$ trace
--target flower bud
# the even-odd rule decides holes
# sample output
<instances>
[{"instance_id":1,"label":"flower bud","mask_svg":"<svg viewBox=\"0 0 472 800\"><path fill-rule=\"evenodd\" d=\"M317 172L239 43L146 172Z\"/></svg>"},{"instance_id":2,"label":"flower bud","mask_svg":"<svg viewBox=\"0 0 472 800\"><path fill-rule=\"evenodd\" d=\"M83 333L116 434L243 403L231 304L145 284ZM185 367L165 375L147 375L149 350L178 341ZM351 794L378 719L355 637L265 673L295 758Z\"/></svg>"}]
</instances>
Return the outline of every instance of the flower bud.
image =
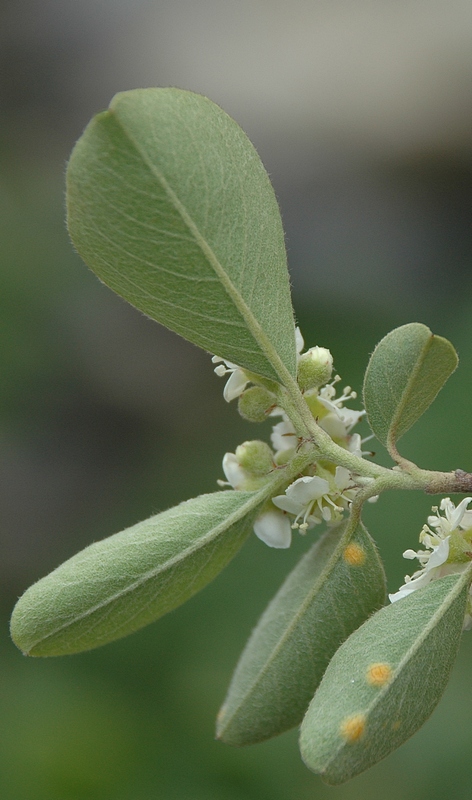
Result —
<instances>
[{"instance_id":1,"label":"flower bud","mask_svg":"<svg viewBox=\"0 0 472 800\"><path fill-rule=\"evenodd\" d=\"M300 389L304 391L322 386L330 380L332 374L333 364L333 359L329 350L322 347L315 346L299 357L297 378Z\"/></svg>"},{"instance_id":2,"label":"flower bud","mask_svg":"<svg viewBox=\"0 0 472 800\"><path fill-rule=\"evenodd\" d=\"M238 410L241 416L248 421L253 422L262 422L267 418L268 414L275 403L275 396L265 388L260 386L253 386L242 393L239 398L238 403Z\"/></svg>"},{"instance_id":3,"label":"flower bud","mask_svg":"<svg viewBox=\"0 0 472 800\"><path fill-rule=\"evenodd\" d=\"M245 442L237 447L235 453L237 461L241 468L252 475L257 476L267 475L273 468L273 452L267 443L257 440Z\"/></svg>"}]
</instances>

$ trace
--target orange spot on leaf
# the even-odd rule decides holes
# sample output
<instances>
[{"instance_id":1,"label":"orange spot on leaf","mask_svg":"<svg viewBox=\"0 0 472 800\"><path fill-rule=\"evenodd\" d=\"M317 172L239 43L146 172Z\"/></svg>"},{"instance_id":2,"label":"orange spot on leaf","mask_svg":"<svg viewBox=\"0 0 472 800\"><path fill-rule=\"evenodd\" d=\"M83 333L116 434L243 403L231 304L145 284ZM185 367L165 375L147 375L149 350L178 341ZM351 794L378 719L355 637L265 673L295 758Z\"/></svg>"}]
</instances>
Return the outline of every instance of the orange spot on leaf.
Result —
<instances>
[{"instance_id":1,"label":"orange spot on leaf","mask_svg":"<svg viewBox=\"0 0 472 800\"><path fill-rule=\"evenodd\" d=\"M363 564L366 558L366 554L363 548L356 543L352 542L345 547L343 554L344 560L351 566L359 566Z\"/></svg>"},{"instance_id":2,"label":"orange spot on leaf","mask_svg":"<svg viewBox=\"0 0 472 800\"><path fill-rule=\"evenodd\" d=\"M380 662L378 663L374 663L369 666L367 670L366 677L367 681L370 685L380 687L386 684L391 680L393 673L392 669L389 664Z\"/></svg>"},{"instance_id":3,"label":"orange spot on leaf","mask_svg":"<svg viewBox=\"0 0 472 800\"><path fill-rule=\"evenodd\" d=\"M360 714L353 715L344 719L341 724L340 729L341 736L350 743L353 743L359 740L364 734L366 723L366 718L364 714L360 713Z\"/></svg>"}]
</instances>

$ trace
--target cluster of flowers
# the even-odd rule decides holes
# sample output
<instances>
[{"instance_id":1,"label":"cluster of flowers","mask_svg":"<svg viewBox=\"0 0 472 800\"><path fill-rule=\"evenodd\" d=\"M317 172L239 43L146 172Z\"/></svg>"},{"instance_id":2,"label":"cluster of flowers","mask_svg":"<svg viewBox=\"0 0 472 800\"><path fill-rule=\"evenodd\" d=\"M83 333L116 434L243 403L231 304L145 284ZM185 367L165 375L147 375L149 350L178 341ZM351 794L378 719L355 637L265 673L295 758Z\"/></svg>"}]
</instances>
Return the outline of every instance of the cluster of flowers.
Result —
<instances>
[{"instance_id":1,"label":"cluster of flowers","mask_svg":"<svg viewBox=\"0 0 472 800\"><path fill-rule=\"evenodd\" d=\"M340 521L358 489L352 475L347 469L324 462L311 465L304 474L287 487L284 494L273 497L255 522L254 531L259 538L273 548L289 548L294 528L302 533L323 522L334 524ZM357 397L348 385L337 399L335 385L340 379L337 374L332 381L333 359L328 349L315 347L302 354L304 342L298 327L296 333L298 360L298 381L311 412L318 423L332 438L335 442L360 457L366 454L361 451L362 442L360 434L350 432L366 412L345 408L345 402ZM260 488L274 469L281 468L295 455L299 442L295 428L286 413L276 405L274 396L265 389L260 389L266 407L261 418L268 416L282 418L273 427L271 437L272 448L260 440L245 442L237 448L235 453L226 453L223 459L223 470L227 481L219 481L220 486L230 486L234 489L251 491ZM214 371L221 376L230 374L224 390L224 398L229 402L238 397L242 411L247 386L252 380L243 369L216 356L212 359L218 365ZM253 387L246 392L254 393L257 401L257 387Z\"/></svg>"},{"instance_id":2,"label":"cluster of flowers","mask_svg":"<svg viewBox=\"0 0 472 800\"><path fill-rule=\"evenodd\" d=\"M417 559L422 567L411 576L406 575L404 585L395 593L389 595L390 602L394 602L435 580L449 574L464 572L472 558L472 510L468 510L472 497L466 497L456 506L448 497L442 499L439 506L432 506L433 514L427 518L427 525L423 526L419 539L426 549L417 551L409 549L402 554L405 559ZM472 597L469 593L469 599L463 627L465 631L472 629Z\"/></svg>"}]
</instances>

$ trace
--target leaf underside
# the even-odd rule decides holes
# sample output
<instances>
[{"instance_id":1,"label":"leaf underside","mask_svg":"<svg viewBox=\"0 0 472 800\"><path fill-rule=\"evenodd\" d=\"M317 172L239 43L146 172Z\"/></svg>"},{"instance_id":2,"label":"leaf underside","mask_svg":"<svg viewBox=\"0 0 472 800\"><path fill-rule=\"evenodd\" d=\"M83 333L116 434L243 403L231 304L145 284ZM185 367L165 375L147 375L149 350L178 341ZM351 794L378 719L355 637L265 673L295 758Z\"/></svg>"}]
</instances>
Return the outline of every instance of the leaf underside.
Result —
<instances>
[{"instance_id":1,"label":"leaf underside","mask_svg":"<svg viewBox=\"0 0 472 800\"><path fill-rule=\"evenodd\" d=\"M142 89L116 94L108 110L94 117L75 146L67 170L68 227L74 245L92 270L111 288L140 310L204 349L272 380L283 381L296 375L295 337L283 232L278 205L266 171L248 137L228 115L204 96L176 89Z\"/></svg>"},{"instance_id":2,"label":"leaf underside","mask_svg":"<svg viewBox=\"0 0 472 800\"><path fill-rule=\"evenodd\" d=\"M379 611L347 639L334 656L309 707L301 728L300 744L302 757L308 767L319 773L328 784L342 783L370 767L401 745L425 722L436 706L445 688L458 650L468 592L468 587L463 575L451 575L438 580Z\"/></svg>"},{"instance_id":3,"label":"leaf underside","mask_svg":"<svg viewBox=\"0 0 472 800\"><path fill-rule=\"evenodd\" d=\"M18 602L12 615L11 628L13 640L25 654L37 656L63 655L93 648L122 637L148 624L187 600L216 576L237 552L251 531L254 518L267 497L264 492L241 492L225 491L199 497L181 504L84 549L28 589Z\"/></svg>"},{"instance_id":4,"label":"leaf underside","mask_svg":"<svg viewBox=\"0 0 472 800\"><path fill-rule=\"evenodd\" d=\"M363 524L358 525L350 544L350 550L346 551L347 542L343 536L347 526L347 522L327 533L308 551L288 577L265 611L247 644L238 664L226 699L218 716L217 737L230 744L239 745L252 744L276 735L300 723L316 688L331 658L338 647L369 615L382 606L385 600L385 575L374 544ZM349 564L344 556L345 552L355 554L362 563Z\"/></svg>"}]
</instances>

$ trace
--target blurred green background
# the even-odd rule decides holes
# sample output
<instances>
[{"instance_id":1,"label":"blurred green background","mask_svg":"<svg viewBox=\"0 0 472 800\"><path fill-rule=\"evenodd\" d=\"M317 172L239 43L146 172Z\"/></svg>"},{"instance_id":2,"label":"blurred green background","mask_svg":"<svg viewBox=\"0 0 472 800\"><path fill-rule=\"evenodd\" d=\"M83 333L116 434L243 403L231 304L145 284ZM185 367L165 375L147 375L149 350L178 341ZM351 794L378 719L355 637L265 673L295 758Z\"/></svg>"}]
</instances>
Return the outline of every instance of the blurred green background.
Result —
<instances>
[{"instance_id":1,"label":"blurred green background","mask_svg":"<svg viewBox=\"0 0 472 800\"><path fill-rule=\"evenodd\" d=\"M425 728L391 757L345 786L328 789L300 763L295 731L262 745L236 751L213 740L213 722L240 650L267 601L310 542L297 537L290 551L272 551L253 537L221 576L188 604L130 638L80 656L47 660L24 659L8 639L8 616L16 599L28 585L85 545L196 494L214 490L223 454L246 438L263 437L262 429L244 424L222 398L223 382L214 376L209 357L135 312L100 284L72 251L64 227L63 176L67 156L91 115L106 106L114 92L138 86L175 85L207 94L236 118L257 146L275 185L284 218L297 317L308 345L329 346L345 382L360 390L366 360L379 338L394 326L416 319L455 343L462 363L432 408L404 440L403 453L428 468L472 470L472 326L471 145L472 5L461 2L348 2L268 1L114 0L15 0L0 3L0 326L0 489L1 519L0 796L8 800L342 800L470 798L472 727L472 634L467 634L447 693ZM386 495L366 512L366 521L386 559L391 590L396 589L411 565L400 557L404 548L414 546L433 499L423 496ZM379 444L378 458L389 463Z\"/></svg>"}]
</instances>

